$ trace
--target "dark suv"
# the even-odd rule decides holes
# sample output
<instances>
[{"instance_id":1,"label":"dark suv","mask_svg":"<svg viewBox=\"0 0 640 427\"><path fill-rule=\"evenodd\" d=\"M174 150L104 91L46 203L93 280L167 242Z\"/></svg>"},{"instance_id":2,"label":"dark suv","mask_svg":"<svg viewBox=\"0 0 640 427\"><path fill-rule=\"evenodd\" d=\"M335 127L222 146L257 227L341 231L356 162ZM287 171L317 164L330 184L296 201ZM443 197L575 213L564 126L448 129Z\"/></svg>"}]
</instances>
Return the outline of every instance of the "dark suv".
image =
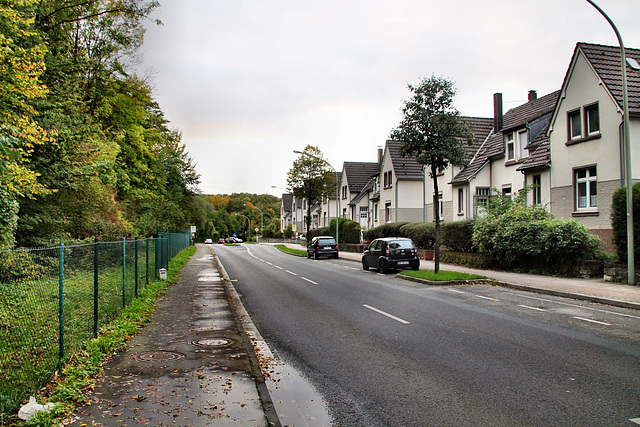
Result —
<instances>
[{"instance_id":1,"label":"dark suv","mask_svg":"<svg viewBox=\"0 0 640 427\"><path fill-rule=\"evenodd\" d=\"M385 274L390 270L407 269L418 270L420 265L420 260L417 255L417 250L412 240L407 238L381 238L373 241L366 249L362 258L362 264L364 271L370 268L377 268L381 274Z\"/></svg>"},{"instance_id":2,"label":"dark suv","mask_svg":"<svg viewBox=\"0 0 640 427\"><path fill-rule=\"evenodd\" d=\"M311 241L307 247L307 258L312 258L317 259L322 256L330 257L337 259L339 257L338 252L338 247L334 237L330 236L315 236Z\"/></svg>"}]
</instances>

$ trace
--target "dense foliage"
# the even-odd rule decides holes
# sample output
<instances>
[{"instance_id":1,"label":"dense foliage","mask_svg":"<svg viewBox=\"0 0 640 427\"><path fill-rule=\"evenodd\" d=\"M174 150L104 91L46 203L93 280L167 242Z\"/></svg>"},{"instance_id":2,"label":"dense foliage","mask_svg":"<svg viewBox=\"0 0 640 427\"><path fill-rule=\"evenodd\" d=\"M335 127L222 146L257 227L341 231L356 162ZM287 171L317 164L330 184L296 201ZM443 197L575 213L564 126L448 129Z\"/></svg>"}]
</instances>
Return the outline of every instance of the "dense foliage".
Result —
<instances>
[{"instance_id":1,"label":"dense foliage","mask_svg":"<svg viewBox=\"0 0 640 427\"><path fill-rule=\"evenodd\" d=\"M0 247L50 245L61 241L110 240L127 236L150 236L161 230L184 229L199 222L203 216L205 207L197 194L199 178L179 131L169 128L162 111L153 98L150 84L131 71L144 35L142 23L149 18L159 2L142 0L22 0L18 1L0 1L0 177Z\"/></svg>"},{"instance_id":2,"label":"dense foliage","mask_svg":"<svg viewBox=\"0 0 640 427\"><path fill-rule=\"evenodd\" d=\"M617 189L613 196L612 205L611 221L613 230L613 243L616 248L616 254L619 260L625 262L627 261L627 226L626 187ZM640 261L640 183L635 183L632 187L633 211L634 241L634 256L636 263Z\"/></svg>"},{"instance_id":3,"label":"dense foliage","mask_svg":"<svg viewBox=\"0 0 640 427\"><path fill-rule=\"evenodd\" d=\"M525 206L523 192L514 201L494 190L496 194L492 197L493 201L489 205L485 216L475 220L473 231L473 242L478 251L486 256L489 263L494 267L513 270L568 274L583 261L601 259L603 255L601 250L602 242L599 238L591 234L587 228L575 220L562 220L556 218L542 207L536 206Z\"/></svg>"}]
</instances>

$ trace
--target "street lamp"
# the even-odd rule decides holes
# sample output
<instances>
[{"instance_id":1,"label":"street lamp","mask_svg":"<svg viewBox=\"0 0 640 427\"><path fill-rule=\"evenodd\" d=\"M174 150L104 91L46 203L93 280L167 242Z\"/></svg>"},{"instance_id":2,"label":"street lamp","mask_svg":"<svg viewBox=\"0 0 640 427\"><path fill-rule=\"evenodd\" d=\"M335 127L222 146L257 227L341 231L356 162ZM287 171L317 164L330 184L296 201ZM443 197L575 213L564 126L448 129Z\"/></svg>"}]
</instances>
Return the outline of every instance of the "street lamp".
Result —
<instances>
[{"instance_id":1,"label":"street lamp","mask_svg":"<svg viewBox=\"0 0 640 427\"><path fill-rule=\"evenodd\" d=\"M259 210L261 214L261 237L263 233L263 211L259 208L253 205L248 206ZM247 205L245 202L244 204L245 208ZM256 241L257 239L257 234L256 236Z\"/></svg>"},{"instance_id":2,"label":"street lamp","mask_svg":"<svg viewBox=\"0 0 640 427\"><path fill-rule=\"evenodd\" d=\"M631 156L631 145L629 115L626 64L626 56L623 41L617 28L613 22L603 10L591 0L585 0L589 3L606 19L613 29L619 42L621 54L622 88L623 96L624 154L624 162L627 205L627 244L628 266L628 284L632 285L635 284L634 234L633 219L632 169Z\"/></svg>"},{"instance_id":3,"label":"street lamp","mask_svg":"<svg viewBox=\"0 0 640 427\"><path fill-rule=\"evenodd\" d=\"M339 182L336 186L336 241L339 249L339 206L340 202L339 195ZM296 154L305 155L315 159L323 162L332 169L337 180L337 173L330 163L329 164L326 160L319 157L311 154L307 152L302 152L298 150L292 151ZM329 201L328 204L329 207Z\"/></svg>"},{"instance_id":4,"label":"street lamp","mask_svg":"<svg viewBox=\"0 0 640 427\"><path fill-rule=\"evenodd\" d=\"M248 223L247 230L247 239L250 240L250 220L247 216L237 213L236 213L233 215L240 216L241 216L247 219Z\"/></svg>"}]
</instances>

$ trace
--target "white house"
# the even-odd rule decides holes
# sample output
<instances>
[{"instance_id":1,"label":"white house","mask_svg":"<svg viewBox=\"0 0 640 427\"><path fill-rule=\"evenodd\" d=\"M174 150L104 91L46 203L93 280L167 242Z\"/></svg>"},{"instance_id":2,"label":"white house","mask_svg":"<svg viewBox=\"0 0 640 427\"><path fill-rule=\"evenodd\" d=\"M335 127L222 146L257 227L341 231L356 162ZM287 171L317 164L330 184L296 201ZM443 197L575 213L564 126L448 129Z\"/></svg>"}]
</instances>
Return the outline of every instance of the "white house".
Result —
<instances>
[{"instance_id":1,"label":"white house","mask_svg":"<svg viewBox=\"0 0 640 427\"><path fill-rule=\"evenodd\" d=\"M608 242L611 238L611 227L610 220L612 195L614 191L624 185L624 176L621 145L623 130L623 102L621 80L620 49L616 47L582 43L578 43L575 49L560 92L560 96L548 132L551 162L550 175L551 180L550 191L551 212L561 218L576 218ZM631 137L632 175L634 181L640 180L640 87L640 49L626 49L625 54L631 60L627 67Z\"/></svg>"}]
</instances>

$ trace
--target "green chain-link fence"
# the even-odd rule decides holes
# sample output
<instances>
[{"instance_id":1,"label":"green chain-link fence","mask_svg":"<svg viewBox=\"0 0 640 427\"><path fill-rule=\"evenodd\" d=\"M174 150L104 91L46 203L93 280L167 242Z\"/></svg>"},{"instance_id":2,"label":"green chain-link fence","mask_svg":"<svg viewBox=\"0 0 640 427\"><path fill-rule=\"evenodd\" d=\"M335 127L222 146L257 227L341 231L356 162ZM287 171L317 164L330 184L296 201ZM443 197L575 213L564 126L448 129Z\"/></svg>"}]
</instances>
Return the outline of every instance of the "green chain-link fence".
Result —
<instances>
[{"instance_id":1,"label":"green chain-link fence","mask_svg":"<svg viewBox=\"0 0 640 427\"><path fill-rule=\"evenodd\" d=\"M112 321L146 284L159 278L160 269L168 267L168 261L190 244L190 233L161 233L158 238L127 240L67 246L63 244L49 248L0 251L0 414L16 410L24 399L44 385L55 371L75 352L82 348L87 341L98 334L101 327Z\"/></svg>"}]
</instances>

